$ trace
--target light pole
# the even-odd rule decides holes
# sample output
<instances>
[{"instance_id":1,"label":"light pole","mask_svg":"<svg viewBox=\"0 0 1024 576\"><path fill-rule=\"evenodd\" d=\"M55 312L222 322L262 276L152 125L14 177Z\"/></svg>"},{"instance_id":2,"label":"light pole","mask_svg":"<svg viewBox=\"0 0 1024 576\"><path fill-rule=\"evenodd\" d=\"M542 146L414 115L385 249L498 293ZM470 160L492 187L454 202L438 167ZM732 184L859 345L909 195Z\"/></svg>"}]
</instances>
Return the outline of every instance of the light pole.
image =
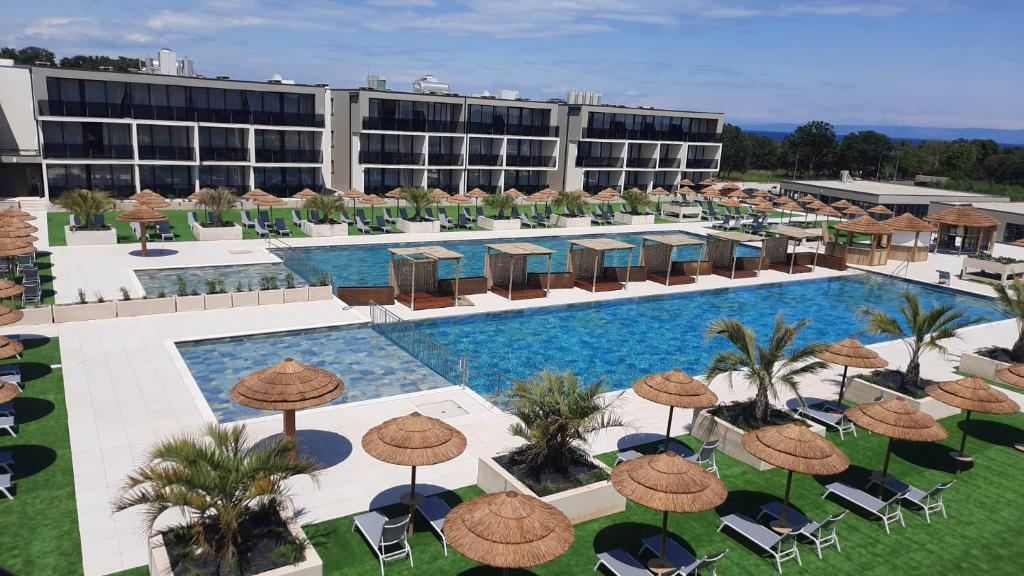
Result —
<instances>
[{"instance_id":1,"label":"light pole","mask_svg":"<svg viewBox=\"0 0 1024 576\"><path fill-rule=\"evenodd\" d=\"M794 180L796 178L798 161L799 159L799 154L800 150L801 149L797 148L795 158L793 172L793 176Z\"/></svg>"},{"instance_id":2,"label":"light pole","mask_svg":"<svg viewBox=\"0 0 1024 576\"><path fill-rule=\"evenodd\" d=\"M892 180L895 181L897 177L898 173L898 169L899 165L900 157L902 151L898 149L897 154L897 159Z\"/></svg>"}]
</instances>

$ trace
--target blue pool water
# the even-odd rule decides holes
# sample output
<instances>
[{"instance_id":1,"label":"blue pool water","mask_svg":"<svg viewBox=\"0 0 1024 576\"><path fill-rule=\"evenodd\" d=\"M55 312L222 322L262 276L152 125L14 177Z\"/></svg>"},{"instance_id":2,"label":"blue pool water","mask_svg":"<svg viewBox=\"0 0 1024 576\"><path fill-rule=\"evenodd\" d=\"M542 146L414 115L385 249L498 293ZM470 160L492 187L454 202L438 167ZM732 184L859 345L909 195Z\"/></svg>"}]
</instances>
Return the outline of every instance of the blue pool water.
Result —
<instances>
[{"instance_id":1,"label":"blue pool water","mask_svg":"<svg viewBox=\"0 0 1024 576\"><path fill-rule=\"evenodd\" d=\"M147 295L154 296L163 291L168 295L177 294L179 275L190 291L194 289L202 294L207 293L207 280L223 280L226 291L244 290L248 289L257 290L260 286L260 279L266 276L274 276L277 280L279 287L285 287L286 283L285 275L291 272L283 263L264 263L257 264L208 266L139 270L135 273ZM292 273L295 286L304 286L308 283L296 273Z\"/></svg>"},{"instance_id":2,"label":"blue pool water","mask_svg":"<svg viewBox=\"0 0 1024 576\"><path fill-rule=\"evenodd\" d=\"M401 244L293 248L291 251L303 257L317 268L332 275L335 286L359 286L388 285L388 248ZM493 239L419 243L415 246L440 245L462 254L461 273L463 277L483 275L484 254L488 243L499 243L505 241ZM639 246L643 243L639 234L601 234L603 235L536 237L521 240L549 248L555 251L553 258L553 271L566 270L566 257L569 239L602 237L615 239ZM699 254L699 246L677 248L675 260L696 260ZM606 260L607 266L625 266L628 255L625 251L615 251L608 254ZM439 277L444 278L454 278L455 262L449 261L440 263ZM546 272L547 262L545 258L529 258L529 271ZM758 248L741 245L739 253L743 255L758 255ZM638 263L639 250L634 250L632 264Z\"/></svg>"}]
</instances>

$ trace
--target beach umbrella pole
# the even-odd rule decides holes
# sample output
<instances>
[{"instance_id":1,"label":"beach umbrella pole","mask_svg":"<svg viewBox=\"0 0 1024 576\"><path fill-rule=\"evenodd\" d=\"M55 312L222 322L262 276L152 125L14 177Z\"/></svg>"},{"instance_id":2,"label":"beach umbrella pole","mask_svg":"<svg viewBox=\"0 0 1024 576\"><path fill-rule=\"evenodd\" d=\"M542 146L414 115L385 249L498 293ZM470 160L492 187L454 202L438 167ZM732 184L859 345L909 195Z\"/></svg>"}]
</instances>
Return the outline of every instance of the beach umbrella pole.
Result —
<instances>
[{"instance_id":1,"label":"beach umbrella pole","mask_svg":"<svg viewBox=\"0 0 1024 576\"><path fill-rule=\"evenodd\" d=\"M670 432L671 432L672 419L673 419L674 406L669 405L669 412L668 421L665 438L662 451L664 452L668 450L669 443L671 436Z\"/></svg>"},{"instance_id":2,"label":"beach umbrella pole","mask_svg":"<svg viewBox=\"0 0 1024 576\"><path fill-rule=\"evenodd\" d=\"M771 522L771 527L776 531L782 533L786 533L790 531L787 521L791 487L793 475L793 471L787 471L787 479L783 503L779 518Z\"/></svg>"},{"instance_id":3,"label":"beach umbrella pole","mask_svg":"<svg viewBox=\"0 0 1024 576\"><path fill-rule=\"evenodd\" d=\"M296 429L296 425L295 410L283 410L283 434L286 439L294 441ZM289 459L294 460L296 455L296 451L294 448L289 454Z\"/></svg>"},{"instance_id":4,"label":"beach umbrella pole","mask_svg":"<svg viewBox=\"0 0 1024 576\"><path fill-rule=\"evenodd\" d=\"M148 255L147 246L147 234L148 224L144 222L141 225L140 244L141 242L141 256L145 257Z\"/></svg>"},{"instance_id":5,"label":"beach umbrella pole","mask_svg":"<svg viewBox=\"0 0 1024 576\"><path fill-rule=\"evenodd\" d=\"M667 541L667 537L668 511L662 511L662 521L660 537L660 548L658 557L651 559L648 563L648 568L656 574L665 573L668 568L672 568L668 564L665 557L665 553Z\"/></svg>"},{"instance_id":6,"label":"beach umbrella pole","mask_svg":"<svg viewBox=\"0 0 1024 576\"><path fill-rule=\"evenodd\" d=\"M844 366L843 376L840 384L840 388L838 400L838 405L840 409L843 402L844 397L845 385L847 378L848 366Z\"/></svg>"},{"instance_id":7,"label":"beach umbrella pole","mask_svg":"<svg viewBox=\"0 0 1024 576\"><path fill-rule=\"evenodd\" d=\"M962 434L959 451L949 453L955 459L961 462L968 462L972 460L972 457L966 454L965 450L967 434L967 428L969 424L972 412L971 410L965 410L965 417L962 422Z\"/></svg>"},{"instance_id":8,"label":"beach umbrella pole","mask_svg":"<svg viewBox=\"0 0 1024 576\"><path fill-rule=\"evenodd\" d=\"M887 445L881 478L880 477L878 496L880 499L883 497L884 493L891 453L891 449L893 441L893 438L889 437L887 441Z\"/></svg>"},{"instance_id":9,"label":"beach umbrella pole","mask_svg":"<svg viewBox=\"0 0 1024 576\"><path fill-rule=\"evenodd\" d=\"M411 536L413 532L413 516L415 511L416 501L416 477L417 467L412 465L411 476L410 491L408 495L409 505L409 514L410 518L408 524L408 532Z\"/></svg>"}]
</instances>

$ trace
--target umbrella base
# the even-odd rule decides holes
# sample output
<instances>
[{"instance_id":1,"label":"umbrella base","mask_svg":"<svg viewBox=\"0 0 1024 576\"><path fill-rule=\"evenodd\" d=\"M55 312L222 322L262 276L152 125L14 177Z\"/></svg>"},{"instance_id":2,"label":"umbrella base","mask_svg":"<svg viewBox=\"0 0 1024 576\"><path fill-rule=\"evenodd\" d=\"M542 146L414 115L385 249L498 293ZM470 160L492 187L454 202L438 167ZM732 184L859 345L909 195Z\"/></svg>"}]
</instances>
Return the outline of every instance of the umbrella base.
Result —
<instances>
[{"instance_id":1,"label":"umbrella base","mask_svg":"<svg viewBox=\"0 0 1024 576\"><path fill-rule=\"evenodd\" d=\"M788 525L784 523L781 519L776 519L769 523L771 529L781 534L786 534L791 533L793 529Z\"/></svg>"},{"instance_id":2,"label":"umbrella base","mask_svg":"<svg viewBox=\"0 0 1024 576\"><path fill-rule=\"evenodd\" d=\"M650 571L655 574L669 574L678 570L678 567L671 565L668 561L663 562L658 556L648 561L647 566Z\"/></svg>"},{"instance_id":3,"label":"umbrella base","mask_svg":"<svg viewBox=\"0 0 1024 576\"><path fill-rule=\"evenodd\" d=\"M400 502L405 505L410 506L415 506L421 503L425 498L424 494L418 493L407 493L403 494L400 498Z\"/></svg>"},{"instance_id":4,"label":"umbrella base","mask_svg":"<svg viewBox=\"0 0 1024 576\"><path fill-rule=\"evenodd\" d=\"M960 462L973 462L973 457L965 453L957 451L952 451L948 454L954 459Z\"/></svg>"}]
</instances>

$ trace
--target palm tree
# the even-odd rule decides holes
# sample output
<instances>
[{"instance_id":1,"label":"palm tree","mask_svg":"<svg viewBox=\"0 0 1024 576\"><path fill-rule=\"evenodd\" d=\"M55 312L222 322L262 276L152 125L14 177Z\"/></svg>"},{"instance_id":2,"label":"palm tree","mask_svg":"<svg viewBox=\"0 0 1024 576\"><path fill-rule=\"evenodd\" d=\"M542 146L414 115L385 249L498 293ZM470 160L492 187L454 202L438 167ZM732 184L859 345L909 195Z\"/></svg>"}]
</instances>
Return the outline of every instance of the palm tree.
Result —
<instances>
[{"instance_id":1,"label":"palm tree","mask_svg":"<svg viewBox=\"0 0 1024 576\"><path fill-rule=\"evenodd\" d=\"M303 207L308 211L317 211L320 218L319 223L325 223L331 221L331 216L335 213L339 213L344 212L344 198L319 194L309 198L304 202Z\"/></svg>"},{"instance_id":2,"label":"palm tree","mask_svg":"<svg viewBox=\"0 0 1024 576\"><path fill-rule=\"evenodd\" d=\"M996 292L996 307L1005 315L1016 320L1018 328L1018 337L1011 349L1010 356L1016 362L1024 362L1024 297L1024 281L1015 278L1011 284L998 283L993 286Z\"/></svg>"},{"instance_id":3,"label":"palm tree","mask_svg":"<svg viewBox=\"0 0 1024 576\"><path fill-rule=\"evenodd\" d=\"M239 201L232 189L224 187L220 187L213 189L207 189L196 203L212 215L215 227L220 227L224 226L224 215L230 209Z\"/></svg>"},{"instance_id":4,"label":"palm tree","mask_svg":"<svg viewBox=\"0 0 1024 576\"><path fill-rule=\"evenodd\" d=\"M793 392L802 401L797 382L801 376L816 374L825 368L828 364L815 358L815 354L825 349L826 345L822 343L811 343L792 351L786 351L793 346L800 331L810 322L805 319L786 325L781 315L776 316L773 330L766 344L759 344L754 331L736 319L728 318L716 320L710 324L707 330L707 338L721 336L730 342L734 348L717 353L707 369L706 381L710 383L719 375L727 374L729 385L733 386L733 374L740 371L744 380L755 389L753 409L749 414L750 421L756 425L764 425L770 422L771 409L769 399L777 400L783 389Z\"/></svg>"},{"instance_id":5,"label":"palm tree","mask_svg":"<svg viewBox=\"0 0 1024 576\"><path fill-rule=\"evenodd\" d=\"M74 189L63 192L54 202L75 216L83 223L79 228L86 229L95 229L94 220L108 210L113 209L114 201L106 191L95 189Z\"/></svg>"},{"instance_id":6,"label":"palm tree","mask_svg":"<svg viewBox=\"0 0 1024 576\"><path fill-rule=\"evenodd\" d=\"M938 306L923 310L917 295L905 290L902 295L904 303L897 307L902 318L897 318L881 310L871 307L863 307L858 310L858 315L864 318L866 332L870 334L888 336L899 339L906 345L910 356L899 389L906 392L920 387L920 356L924 350L932 350L945 354L946 348L941 344L942 340L957 337L957 332L964 327L981 320L980 318L967 318L964 313L951 306Z\"/></svg>"},{"instance_id":7,"label":"palm tree","mask_svg":"<svg viewBox=\"0 0 1024 576\"><path fill-rule=\"evenodd\" d=\"M551 203L554 207L565 210L573 214L582 212L584 210L585 202L582 196L576 193L565 191L559 191Z\"/></svg>"},{"instance_id":8,"label":"palm tree","mask_svg":"<svg viewBox=\"0 0 1024 576\"><path fill-rule=\"evenodd\" d=\"M166 510L178 510L185 521L171 530L180 529L188 535L191 546L217 561L218 571L242 573L247 563L247 552L251 547L251 531L254 521L269 512L281 512L289 503L286 480L296 475L312 475L315 482L315 464L307 459L290 459L296 443L292 440L282 438L259 447L251 445L244 426L223 427L210 423L201 435L183 435L159 442L150 450L149 461L129 474L123 492L114 505L116 512L141 505L145 507L143 518L151 534L157 520Z\"/></svg>"},{"instance_id":9,"label":"palm tree","mask_svg":"<svg viewBox=\"0 0 1024 576\"><path fill-rule=\"evenodd\" d=\"M539 477L544 471L566 472L570 465L589 462L588 452L581 446L590 434L611 427L626 426L614 407L621 393L610 399L602 396L607 390L602 380L590 385L582 385L573 372L558 373L543 371L535 377L524 380L516 380L505 394L510 413L520 420L509 427L510 433L528 442L513 450L511 456Z\"/></svg>"},{"instance_id":10,"label":"palm tree","mask_svg":"<svg viewBox=\"0 0 1024 576\"><path fill-rule=\"evenodd\" d=\"M421 212L425 208L436 201L431 191L423 188L411 187L402 187L400 198L408 202L414 211L413 217L413 221L418 222L422 220Z\"/></svg>"},{"instance_id":11,"label":"palm tree","mask_svg":"<svg viewBox=\"0 0 1024 576\"><path fill-rule=\"evenodd\" d=\"M515 198L504 194L491 194L484 198L484 205L491 208L496 212L496 219L504 219L505 210L510 210L515 204Z\"/></svg>"},{"instance_id":12,"label":"palm tree","mask_svg":"<svg viewBox=\"0 0 1024 576\"><path fill-rule=\"evenodd\" d=\"M641 208L646 208L655 205L647 193L636 188L632 188L622 193L621 198L628 206L631 214L638 215Z\"/></svg>"}]
</instances>

